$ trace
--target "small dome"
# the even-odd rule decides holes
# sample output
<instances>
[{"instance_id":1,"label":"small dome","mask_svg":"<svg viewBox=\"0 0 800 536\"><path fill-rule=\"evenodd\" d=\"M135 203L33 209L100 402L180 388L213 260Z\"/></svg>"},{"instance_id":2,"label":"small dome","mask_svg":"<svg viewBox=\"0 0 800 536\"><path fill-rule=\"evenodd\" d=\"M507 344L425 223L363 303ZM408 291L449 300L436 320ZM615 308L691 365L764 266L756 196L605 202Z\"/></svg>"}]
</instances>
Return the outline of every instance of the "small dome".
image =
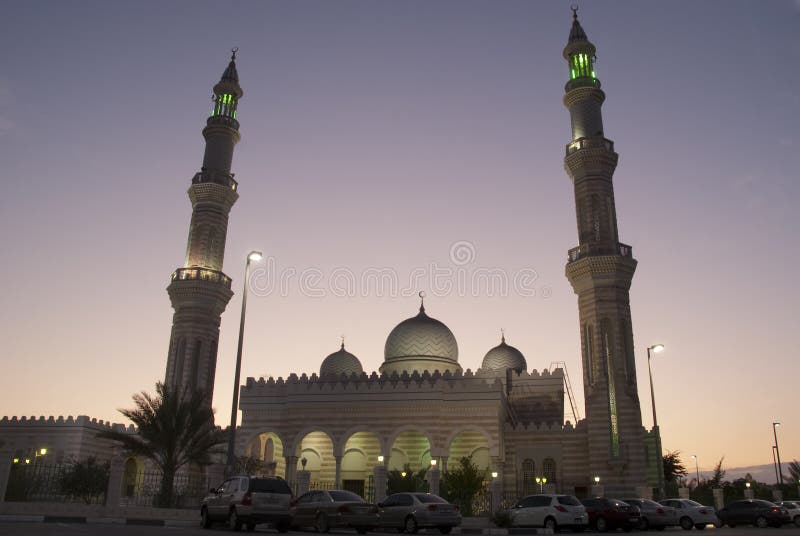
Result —
<instances>
[{"instance_id":1,"label":"small dome","mask_svg":"<svg viewBox=\"0 0 800 536\"><path fill-rule=\"evenodd\" d=\"M506 344L504 336L502 336L501 343L488 351L483 360L481 368L485 370L504 370L510 368L519 373L527 369L527 364L524 355L515 347Z\"/></svg>"},{"instance_id":2,"label":"small dome","mask_svg":"<svg viewBox=\"0 0 800 536\"><path fill-rule=\"evenodd\" d=\"M343 374L349 376L354 373L360 375L363 371L362 365L356 356L348 352L344 348L344 343L342 343L340 350L329 355L323 360L320 370L320 377L329 376L340 376Z\"/></svg>"},{"instance_id":3,"label":"small dome","mask_svg":"<svg viewBox=\"0 0 800 536\"><path fill-rule=\"evenodd\" d=\"M462 370L458 363L458 345L452 332L445 324L427 315L422 305L419 314L400 323L391 332L387 338L385 346L385 360L379 370L383 373L389 373L396 372L400 374L404 371L433 372L437 370L443 373L447 371L454 372Z\"/></svg>"}]
</instances>

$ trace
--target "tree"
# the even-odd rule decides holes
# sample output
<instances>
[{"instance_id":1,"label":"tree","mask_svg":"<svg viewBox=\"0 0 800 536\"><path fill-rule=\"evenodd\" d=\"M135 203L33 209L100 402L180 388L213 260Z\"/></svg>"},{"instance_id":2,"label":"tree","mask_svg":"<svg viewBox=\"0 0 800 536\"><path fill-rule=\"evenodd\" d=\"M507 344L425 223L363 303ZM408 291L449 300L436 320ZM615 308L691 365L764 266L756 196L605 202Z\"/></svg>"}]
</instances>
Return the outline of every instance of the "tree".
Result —
<instances>
[{"instance_id":1,"label":"tree","mask_svg":"<svg viewBox=\"0 0 800 536\"><path fill-rule=\"evenodd\" d=\"M110 463L98 464L94 457L90 457L85 461L81 462L74 460L68 462L64 472L61 476L60 483L61 491L70 496L79 498L87 504L95 503L107 490L110 471Z\"/></svg>"},{"instance_id":2,"label":"tree","mask_svg":"<svg viewBox=\"0 0 800 536\"><path fill-rule=\"evenodd\" d=\"M677 483L679 478L687 475L688 473L680 458L680 451L669 451L663 455L663 465L664 479L666 483Z\"/></svg>"},{"instance_id":3,"label":"tree","mask_svg":"<svg viewBox=\"0 0 800 536\"><path fill-rule=\"evenodd\" d=\"M460 458L455 468L449 470L444 476L440 486L440 490L444 498L459 506L463 515L468 516L472 516L472 504L474 496L483 488L483 484L485 472L480 470L473 462L471 457L464 456Z\"/></svg>"},{"instance_id":4,"label":"tree","mask_svg":"<svg viewBox=\"0 0 800 536\"><path fill-rule=\"evenodd\" d=\"M792 478L795 483L800 483L800 464L796 459L788 463L788 470Z\"/></svg>"},{"instance_id":5,"label":"tree","mask_svg":"<svg viewBox=\"0 0 800 536\"><path fill-rule=\"evenodd\" d=\"M718 488L721 486L726 473L726 471L721 467L725 456L723 456L716 465L711 479L709 479L708 483L712 489L714 488Z\"/></svg>"},{"instance_id":6,"label":"tree","mask_svg":"<svg viewBox=\"0 0 800 536\"><path fill-rule=\"evenodd\" d=\"M187 391L179 392L159 382L154 396L144 391L133 396L135 408L118 410L138 427L137 435L115 430L102 431L98 436L114 440L131 453L150 459L161 472L161 483L156 505L162 507L173 506L175 474L186 465L206 466L212 463L212 455L221 453L218 447L226 442L227 433L214 426L212 409L205 405L205 395L200 391Z\"/></svg>"},{"instance_id":7,"label":"tree","mask_svg":"<svg viewBox=\"0 0 800 536\"><path fill-rule=\"evenodd\" d=\"M416 473L412 471L409 464L406 464L402 471L394 469L388 472L387 479L387 489L389 494L401 492L425 492L428 490L426 480L426 470L422 469Z\"/></svg>"}]
</instances>

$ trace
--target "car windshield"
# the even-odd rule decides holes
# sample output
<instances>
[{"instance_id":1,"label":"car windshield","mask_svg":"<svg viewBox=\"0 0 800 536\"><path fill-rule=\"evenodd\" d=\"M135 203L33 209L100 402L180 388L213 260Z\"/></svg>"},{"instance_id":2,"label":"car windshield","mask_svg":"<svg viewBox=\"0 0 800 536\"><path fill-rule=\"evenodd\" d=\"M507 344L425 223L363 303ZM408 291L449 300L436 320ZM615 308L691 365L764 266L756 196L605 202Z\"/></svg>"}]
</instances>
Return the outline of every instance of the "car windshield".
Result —
<instances>
[{"instance_id":1,"label":"car windshield","mask_svg":"<svg viewBox=\"0 0 800 536\"><path fill-rule=\"evenodd\" d=\"M266 493L272 493L291 494L291 490L285 481L280 479L269 479L257 478L250 480L250 491Z\"/></svg>"},{"instance_id":2,"label":"car windshield","mask_svg":"<svg viewBox=\"0 0 800 536\"><path fill-rule=\"evenodd\" d=\"M573 506L581 506L581 504L576 497L563 495L557 497L559 504Z\"/></svg>"},{"instance_id":3,"label":"car windshield","mask_svg":"<svg viewBox=\"0 0 800 536\"><path fill-rule=\"evenodd\" d=\"M334 502L364 502L362 498L358 495L354 493L347 491L340 491L329 491L329 493L332 498Z\"/></svg>"},{"instance_id":4,"label":"car windshield","mask_svg":"<svg viewBox=\"0 0 800 536\"><path fill-rule=\"evenodd\" d=\"M430 494L420 494L422 493L413 495L419 502L424 503L447 503L447 501L436 495Z\"/></svg>"}]
</instances>

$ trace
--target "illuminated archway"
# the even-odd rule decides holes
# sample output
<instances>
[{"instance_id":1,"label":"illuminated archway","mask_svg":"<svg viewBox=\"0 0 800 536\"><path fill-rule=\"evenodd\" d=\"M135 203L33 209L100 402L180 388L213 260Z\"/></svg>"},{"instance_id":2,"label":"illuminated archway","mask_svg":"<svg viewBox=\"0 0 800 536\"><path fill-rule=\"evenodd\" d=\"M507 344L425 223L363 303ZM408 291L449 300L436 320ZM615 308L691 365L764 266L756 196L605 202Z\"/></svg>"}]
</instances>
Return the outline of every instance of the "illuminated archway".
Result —
<instances>
[{"instance_id":1,"label":"illuminated archway","mask_svg":"<svg viewBox=\"0 0 800 536\"><path fill-rule=\"evenodd\" d=\"M396 434L391 444L391 456L389 462L389 470L397 470L402 471L407 464L410 467L411 471L416 472L429 467L431 445L428 437L420 431L413 429L408 429Z\"/></svg>"},{"instance_id":2,"label":"illuminated archway","mask_svg":"<svg viewBox=\"0 0 800 536\"><path fill-rule=\"evenodd\" d=\"M260 467L255 473L270 476L274 475L285 476L285 464L283 443L278 435L274 432L262 432L253 437L247 444L245 451L245 455L250 458L261 462Z\"/></svg>"},{"instance_id":3,"label":"illuminated archway","mask_svg":"<svg viewBox=\"0 0 800 536\"><path fill-rule=\"evenodd\" d=\"M311 473L311 489L332 486L336 477L336 463L334 455L333 440L327 433L320 431L313 431L304 435L298 444L296 450L298 458L297 465L297 470L303 470L303 459L307 460L305 469Z\"/></svg>"}]
</instances>

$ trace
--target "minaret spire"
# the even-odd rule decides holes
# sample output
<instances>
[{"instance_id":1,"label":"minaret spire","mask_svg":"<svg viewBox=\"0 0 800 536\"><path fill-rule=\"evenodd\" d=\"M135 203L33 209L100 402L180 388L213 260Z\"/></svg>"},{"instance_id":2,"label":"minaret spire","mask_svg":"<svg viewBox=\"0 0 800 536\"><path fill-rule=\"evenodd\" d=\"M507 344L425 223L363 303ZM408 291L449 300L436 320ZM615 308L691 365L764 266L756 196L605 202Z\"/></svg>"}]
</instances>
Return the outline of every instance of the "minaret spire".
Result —
<instances>
[{"instance_id":1,"label":"minaret spire","mask_svg":"<svg viewBox=\"0 0 800 536\"><path fill-rule=\"evenodd\" d=\"M236 53L234 49L229 63L220 80L213 88L214 107L202 133L206 141L202 167L193 177L188 192L193 207L184 264L173 273L168 291L174 310L172 332L169 347L165 381L168 385L181 390L202 390L210 407L213 392L221 314L232 296L231 279L222 272L229 212L238 198L237 187L231 168L234 147L240 139L238 120L236 116L239 99L243 96L235 63Z\"/></svg>"},{"instance_id":2,"label":"minaret spire","mask_svg":"<svg viewBox=\"0 0 800 536\"><path fill-rule=\"evenodd\" d=\"M565 87L564 104L570 112L572 136L566 147L565 168L573 183L579 245L568 252L566 275L578 297L589 458L588 475L606 475L603 479L607 495L639 494L639 488L646 485L646 470L640 408L637 390L629 298L629 290L637 262L632 256L632 247L619 242L613 183L613 175L618 161L613 142L605 137L601 110L605 97L594 68L596 50L578 21L577 8L573 7L573 23L563 55L569 66L569 79Z\"/></svg>"}]
</instances>

